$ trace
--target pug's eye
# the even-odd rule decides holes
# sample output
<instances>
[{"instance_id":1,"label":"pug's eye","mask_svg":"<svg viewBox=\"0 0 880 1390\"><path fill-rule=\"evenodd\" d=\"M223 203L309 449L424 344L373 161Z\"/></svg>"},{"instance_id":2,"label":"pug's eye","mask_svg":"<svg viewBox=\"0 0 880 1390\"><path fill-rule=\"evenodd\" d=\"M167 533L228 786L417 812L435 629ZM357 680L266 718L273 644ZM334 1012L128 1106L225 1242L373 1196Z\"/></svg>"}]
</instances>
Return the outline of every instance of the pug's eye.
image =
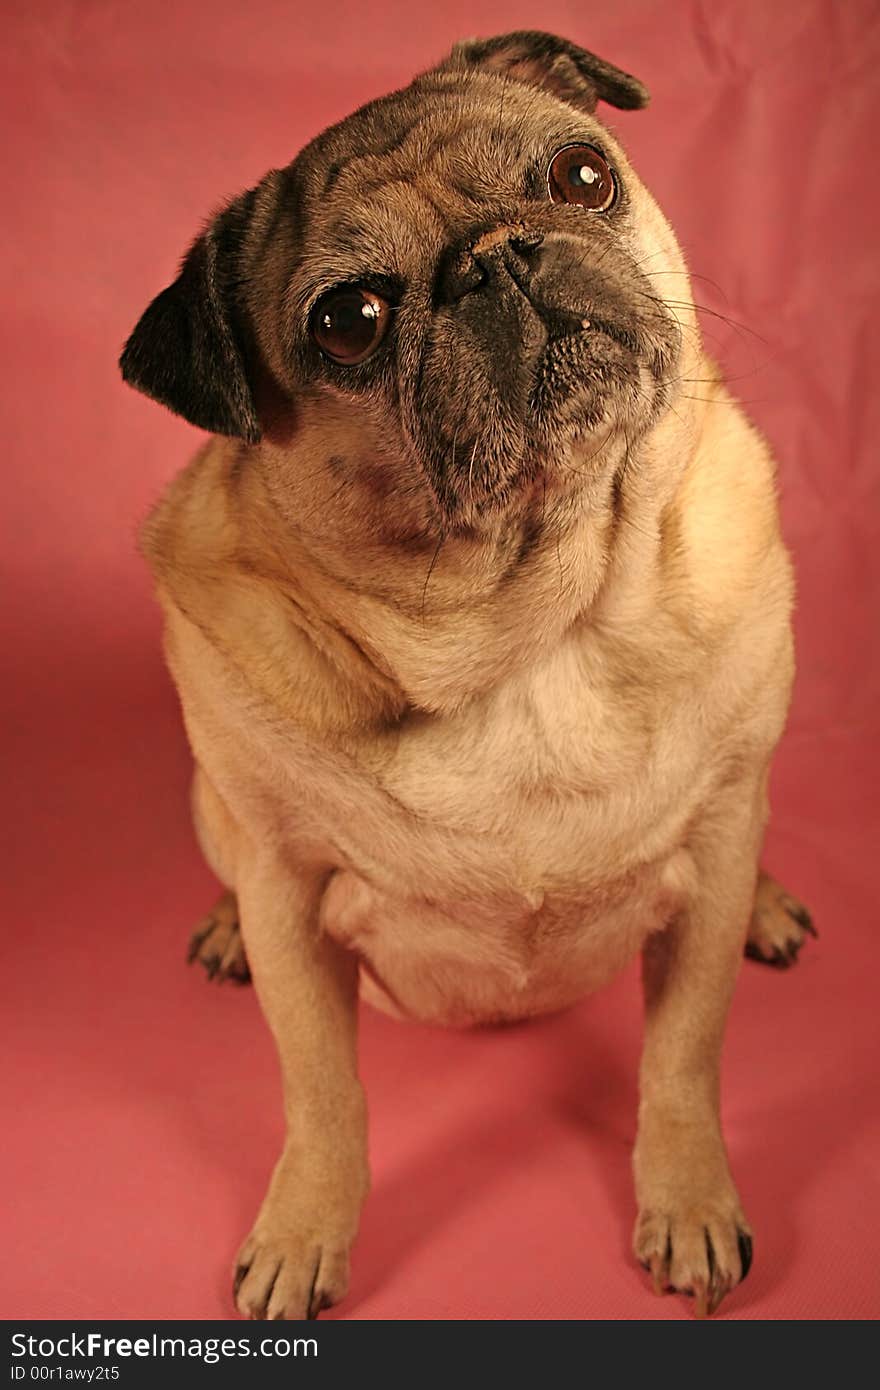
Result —
<instances>
[{"instance_id":1,"label":"pug's eye","mask_svg":"<svg viewBox=\"0 0 880 1390\"><path fill-rule=\"evenodd\" d=\"M355 365L365 360L376 350L386 333L390 317L389 304L376 293L362 288L349 286L328 292L318 301L312 313L311 333L320 350L333 361L341 365Z\"/></svg>"},{"instance_id":2,"label":"pug's eye","mask_svg":"<svg viewBox=\"0 0 880 1390\"><path fill-rule=\"evenodd\" d=\"M603 212L609 209L615 200L617 193L617 186L610 167L602 155L590 145L570 145L559 150L551 162L548 171L548 191L553 202L577 204L593 211Z\"/></svg>"}]
</instances>

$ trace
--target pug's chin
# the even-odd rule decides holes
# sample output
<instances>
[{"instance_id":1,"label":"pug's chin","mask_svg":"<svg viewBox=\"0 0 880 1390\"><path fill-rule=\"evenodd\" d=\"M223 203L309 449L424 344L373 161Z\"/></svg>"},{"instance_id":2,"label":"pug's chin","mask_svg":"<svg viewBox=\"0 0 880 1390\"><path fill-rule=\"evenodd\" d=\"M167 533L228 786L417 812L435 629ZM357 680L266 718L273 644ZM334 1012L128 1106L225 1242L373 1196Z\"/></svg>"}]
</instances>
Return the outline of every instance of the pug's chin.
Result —
<instances>
[{"instance_id":1,"label":"pug's chin","mask_svg":"<svg viewBox=\"0 0 880 1390\"><path fill-rule=\"evenodd\" d=\"M537 426L526 431L524 448L511 447L490 477L483 473L478 483L472 478L455 486L446 485L439 499L445 516L444 529L450 533L491 530L499 523L531 510L537 498L542 509L591 491L600 477L609 471L619 440L625 436L614 420L605 416L587 424L582 416L556 425L550 430Z\"/></svg>"},{"instance_id":2,"label":"pug's chin","mask_svg":"<svg viewBox=\"0 0 880 1390\"><path fill-rule=\"evenodd\" d=\"M529 414L545 436L548 447L611 428L616 420L623 428L630 423L637 428L644 401L639 358L621 334L603 333L577 334L551 340L536 365L529 403Z\"/></svg>"},{"instance_id":3,"label":"pug's chin","mask_svg":"<svg viewBox=\"0 0 880 1390\"><path fill-rule=\"evenodd\" d=\"M589 402L572 403L570 410L536 426L534 433L534 456L539 459L538 469L546 484L560 490L571 490L577 485L573 478L583 486L601 472L613 441L627 434L627 422L601 402L593 400Z\"/></svg>"},{"instance_id":4,"label":"pug's chin","mask_svg":"<svg viewBox=\"0 0 880 1390\"><path fill-rule=\"evenodd\" d=\"M631 449L652 425L659 402L658 383L649 381L634 354L629 361L579 362L577 371L560 369L559 361L552 359L536 373L530 395L522 404L521 414L506 418L503 428L487 402L485 434L469 440L451 421L441 431L441 439L457 439L458 448L430 446L422 455L447 529L482 527L523 510L538 488L547 504L590 493L613 468L620 452Z\"/></svg>"}]
</instances>

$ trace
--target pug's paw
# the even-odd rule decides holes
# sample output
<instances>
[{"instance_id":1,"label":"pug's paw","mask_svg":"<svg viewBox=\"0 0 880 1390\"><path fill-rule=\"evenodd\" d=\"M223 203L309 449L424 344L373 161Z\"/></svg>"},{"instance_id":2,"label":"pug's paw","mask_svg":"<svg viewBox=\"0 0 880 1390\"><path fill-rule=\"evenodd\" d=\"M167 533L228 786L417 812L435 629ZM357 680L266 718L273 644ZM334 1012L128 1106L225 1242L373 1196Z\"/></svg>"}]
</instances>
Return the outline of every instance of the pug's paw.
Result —
<instances>
[{"instance_id":1,"label":"pug's paw","mask_svg":"<svg viewBox=\"0 0 880 1390\"><path fill-rule=\"evenodd\" d=\"M348 1291L350 1240L328 1232L320 1233L317 1227L310 1230L277 1232L258 1223L237 1255L233 1289L237 1309L242 1316L254 1320L297 1320L317 1318L320 1311L340 1301Z\"/></svg>"},{"instance_id":2,"label":"pug's paw","mask_svg":"<svg viewBox=\"0 0 880 1390\"><path fill-rule=\"evenodd\" d=\"M818 935L808 911L799 901L786 892L778 882L762 871L759 875L754 908L745 947L745 956L779 968L788 968L796 963L799 952L809 935L814 937Z\"/></svg>"},{"instance_id":3,"label":"pug's paw","mask_svg":"<svg viewBox=\"0 0 880 1390\"><path fill-rule=\"evenodd\" d=\"M237 901L234 893L225 892L210 912L198 924L190 940L188 951L188 962L199 960L206 970L209 980L217 978L219 982L229 979L243 985L250 981L250 972L240 932Z\"/></svg>"},{"instance_id":4,"label":"pug's paw","mask_svg":"<svg viewBox=\"0 0 880 1390\"><path fill-rule=\"evenodd\" d=\"M753 1242L751 1233L734 1188L731 1184L710 1198L702 1199L694 1195L679 1201L643 1206L638 1215L632 1245L636 1257L650 1273L655 1293L661 1294L668 1290L693 1294L695 1315L702 1318L713 1313L727 1293L745 1279L752 1262Z\"/></svg>"},{"instance_id":5,"label":"pug's paw","mask_svg":"<svg viewBox=\"0 0 880 1390\"><path fill-rule=\"evenodd\" d=\"M341 1301L348 1289L350 1251L357 1232L361 1208L369 1186L366 1152L365 1116L360 1092L357 1114L345 1117L344 1107L338 1110L331 1142L303 1138L285 1145L254 1226L238 1253L234 1275L234 1296L239 1313L251 1319L288 1320L315 1319L321 1310Z\"/></svg>"}]
</instances>

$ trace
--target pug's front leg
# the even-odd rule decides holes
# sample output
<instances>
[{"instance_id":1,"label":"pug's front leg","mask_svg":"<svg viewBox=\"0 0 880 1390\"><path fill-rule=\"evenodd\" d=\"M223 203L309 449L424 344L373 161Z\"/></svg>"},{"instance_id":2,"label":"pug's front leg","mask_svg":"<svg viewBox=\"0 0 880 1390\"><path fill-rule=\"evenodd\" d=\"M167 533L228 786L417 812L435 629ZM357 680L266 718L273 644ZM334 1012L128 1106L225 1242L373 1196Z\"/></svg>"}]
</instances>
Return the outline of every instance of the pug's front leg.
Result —
<instances>
[{"instance_id":1,"label":"pug's front leg","mask_svg":"<svg viewBox=\"0 0 880 1390\"><path fill-rule=\"evenodd\" d=\"M730 796L702 826L690 847L699 877L690 906L663 932L650 939L642 955L646 1018L640 1081L639 1121L634 1163L638 1215L634 1236L635 1256L650 1270L656 1293L668 1287L693 1293L698 1317L713 1312L727 1292L745 1278L752 1260L752 1236L730 1173L720 1122L720 1058L724 1029L752 909L763 818L763 787L742 789L737 805Z\"/></svg>"},{"instance_id":2,"label":"pug's front leg","mask_svg":"<svg viewBox=\"0 0 880 1390\"><path fill-rule=\"evenodd\" d=\"M287 1138L253 1228L238 1254L234 1288L239 1313L254 1319L303 1319L343 1298L348 1286L350 1253L368 1183L365 1102L356 1067L357 959L319 931L318 918L324 875L299 875L273 857L262 854L239 866L236 883L243 934L255 988L278 1048L282 1072Z\"/></svg>"}]
</instances>

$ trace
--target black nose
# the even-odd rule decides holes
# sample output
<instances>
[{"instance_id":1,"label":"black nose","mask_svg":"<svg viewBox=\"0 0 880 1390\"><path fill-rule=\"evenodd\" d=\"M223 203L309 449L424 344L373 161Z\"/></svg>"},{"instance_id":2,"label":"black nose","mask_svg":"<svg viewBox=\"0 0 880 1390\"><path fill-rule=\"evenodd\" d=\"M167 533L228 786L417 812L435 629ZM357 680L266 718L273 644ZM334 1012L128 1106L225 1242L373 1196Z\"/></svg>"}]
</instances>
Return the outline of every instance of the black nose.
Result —
<instances>
[{"instance_id":1,"label":"black nose","mask_svg":"<svg viewBox=\"0 0 880 1390\"><path fill-rule=\"evenodd\" d=\"M480 289L500 273L507 273L525 293L526 292L543 238L542 234L529 232L520 228L500 227L471 236L462 244L450 250L443 259L437 278L436 297L439 303L451 304Z\"/></svg>"}]
</instances>

